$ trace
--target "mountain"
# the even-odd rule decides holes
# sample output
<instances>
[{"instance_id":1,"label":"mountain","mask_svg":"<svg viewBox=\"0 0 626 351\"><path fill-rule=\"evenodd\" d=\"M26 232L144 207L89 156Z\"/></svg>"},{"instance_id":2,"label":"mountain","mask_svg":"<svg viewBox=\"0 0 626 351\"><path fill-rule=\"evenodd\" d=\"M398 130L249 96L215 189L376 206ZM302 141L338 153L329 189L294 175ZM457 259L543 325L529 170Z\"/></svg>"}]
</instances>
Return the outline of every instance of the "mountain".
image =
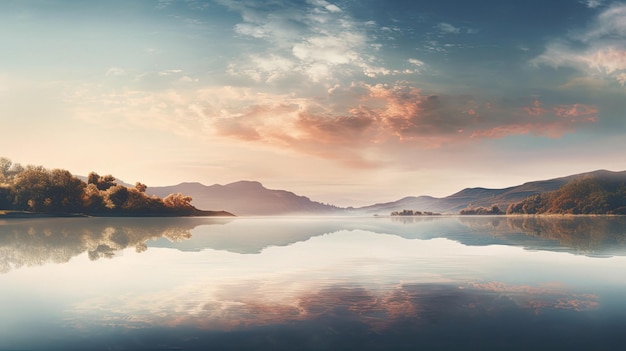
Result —
<instances>
[{"instance_id":1,"label":"mountain","mask_svg":"<svg viewBox=\"0 0 626 351\"><path fill-rule=\"evenodd\" d=\"M588 177L596 177L626 180L626 172L614 172L602 170L592 172L584 173L553 179L528 182L521 185L501 189L477 188L467 188L446 197L440 198L429 196L409 196L396 201L376 204L358 208L342 208L313 201L304 196L300 196L288 191L268 189L258 182L252 181L241 181L228 184L207 186L199 183L182 183L174 186L156 187L149 187L146 193L164 197L172 193L181 193L193 197L192 204L198 208L224 210L239 215L249 216L253 215L324 214L368 215L378 214L387 215L394 211L401 211L405 209L452 214L456 214L468 207L489 207L496 205L505 212L510 204L519 202L530 196L557 190L573 179Z\"/></svg>"},{"instance_id":2,"label":"mountain","mask_svg":"<svg viewBox=\"0 0 626 351\"><path fill-rule=\"evenodd\" d=\"M217 184L208 186L198 183L182 183L174 186L154 187L148 187L147 193L161 197L174 193L182 193L192 197L192 204L196 207L202 209L221 209L239 215L249 216L254 215L262 215L329 214L341 213L344 209L334 206L320 203L284 190L267 189L261 183L254 181L239 181L233 183L222 185Z\"/></svg>"},{"instance_id":3,"label":"mountain","mask_svg":"<svg viewBox=\"0 0 626 351\"><path fill-rule=\"evenodd\" d=\"M461 210L469 206L476 207L490 207L495 204L504 212L510 204L521 201L530 196L538 194L557 190L573 179L588 177L596 177L626 180L626 172L613 172L605 170L599 170L591 172L584 173L553 179L529 182L521 185L502 189L474 188L467 188L444 198L437 198L428 196L406 197L393 202L381 203L355 209L355 213L368 214L388 214L394 211L399 211L406 209L456 214Z\"/></svg>"}]
</instances>

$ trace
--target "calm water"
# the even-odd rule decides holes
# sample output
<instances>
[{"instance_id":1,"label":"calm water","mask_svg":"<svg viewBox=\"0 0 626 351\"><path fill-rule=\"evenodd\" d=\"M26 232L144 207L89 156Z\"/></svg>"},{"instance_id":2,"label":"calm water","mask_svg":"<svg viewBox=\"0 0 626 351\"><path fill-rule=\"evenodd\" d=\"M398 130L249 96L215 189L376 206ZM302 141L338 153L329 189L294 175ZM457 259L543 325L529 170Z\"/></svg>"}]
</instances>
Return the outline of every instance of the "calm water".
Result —
<instances>
[{"instance_id":1,"label":"calm water","mask_svg":"<svg viewBox=\"0 0 626 351\"><path fill-rule=\"evenodd\" d=\"M626 341L626 217L589 217L579 218L436 217L432 218L254 218L223 219L193 218L110 219L94 218L16 220L0 220L0 350L150 350L160 349L349 350L487 350L545 349L550 350L620 350Z\"/></svg>"}]
</instances>

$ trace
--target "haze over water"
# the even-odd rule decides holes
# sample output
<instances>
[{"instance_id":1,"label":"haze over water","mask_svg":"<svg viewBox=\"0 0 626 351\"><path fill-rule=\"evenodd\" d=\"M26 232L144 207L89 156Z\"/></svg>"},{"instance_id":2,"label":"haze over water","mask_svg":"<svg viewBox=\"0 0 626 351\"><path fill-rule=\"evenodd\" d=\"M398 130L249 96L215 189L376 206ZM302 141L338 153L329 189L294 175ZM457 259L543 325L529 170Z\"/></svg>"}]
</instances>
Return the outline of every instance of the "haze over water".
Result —
<instances>
[{"instance_id":1,"label":"haze over water","mask_svg":"<svg viewBox=\"0 0 626 351\"><path fill-rule=\"evenodd\" d=\"M0 223L0 310L0 349L207 349L364 349L552 349L618 349L626 339L621 331L626 319L623 268L626 263L625 218L619 217L554 218L462 217L421 218L248 218L226 219L200 218L95 218L10 220Z\"/></svg>"}]
</instances>

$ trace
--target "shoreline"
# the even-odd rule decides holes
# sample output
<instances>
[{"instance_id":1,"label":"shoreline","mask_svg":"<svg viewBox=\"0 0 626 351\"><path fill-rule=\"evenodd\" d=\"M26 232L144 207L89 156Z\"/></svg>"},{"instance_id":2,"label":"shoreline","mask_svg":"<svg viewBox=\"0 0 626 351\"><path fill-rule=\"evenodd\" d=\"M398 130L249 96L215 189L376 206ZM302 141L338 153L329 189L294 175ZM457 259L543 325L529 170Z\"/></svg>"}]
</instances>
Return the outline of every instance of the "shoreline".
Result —
<instances>
[{"instance_id":1,"label":"shoreline","mask_svg":"<svg viewBox=\"0 0 626 351\"><path fill-rule=\"evenodd\" d=\"M135 217L152 218L163 217L235 217L237 216L226 211L208 211L200 210L195 213L144 213L114 213L92 214L70 213L51 213L35 212L11 210L0 210L0 219L10 219L14 218L18 219L33 218L78 218L101 217L118 217L122 218Z\"/></svg>"}]
</instances>

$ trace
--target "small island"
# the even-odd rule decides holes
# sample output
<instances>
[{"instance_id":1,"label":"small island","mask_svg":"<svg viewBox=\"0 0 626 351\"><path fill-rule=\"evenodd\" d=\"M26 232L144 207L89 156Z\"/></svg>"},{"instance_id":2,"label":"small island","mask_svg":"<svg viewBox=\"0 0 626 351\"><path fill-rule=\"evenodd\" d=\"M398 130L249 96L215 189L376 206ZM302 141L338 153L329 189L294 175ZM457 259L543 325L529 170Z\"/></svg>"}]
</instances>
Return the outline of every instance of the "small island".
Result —
<instances>
[{"instance_id":1,"label":"small island","mask_svg":"<svg viewBox=\"0 0 626 351\"><path fill-rule=\"evenodd\" d=\"M440 215L442 214L434 212L428 211L423 211L409 210L405 209L401 211L395 211L391 212L390 216L435 216Z\"/></svg>"},{"instance_id":2,"label":"small island","mask_svg":"<svg viewBox=\"0 0 626 351\"><path fill-rule=\"evenodd\" d=\"M235 216L227 211L207 211L198 209L191 204L192 197L178 193L169 195L163 198L146 194L147 185L137 182L133 188L118 183L112 175L101 176L93 171L89 174L86 182L63 169L47 169L41 166L28 166L24 167L5 158L0 158L0 218L56 216L121 216L128 217L195 216Z\"/></svg>"},{"instance_id":3,"label":"small island","mask_svg":"<svg viewBox=\"0 0 626 351\"><path fill-rule=\"evenodd\" d=\"M466 208L460 211L458 215L502 215L506 214L496 205L492 205L490 208L482 207L474 207L470 205Z\"/></svg>"}]
</instances>

